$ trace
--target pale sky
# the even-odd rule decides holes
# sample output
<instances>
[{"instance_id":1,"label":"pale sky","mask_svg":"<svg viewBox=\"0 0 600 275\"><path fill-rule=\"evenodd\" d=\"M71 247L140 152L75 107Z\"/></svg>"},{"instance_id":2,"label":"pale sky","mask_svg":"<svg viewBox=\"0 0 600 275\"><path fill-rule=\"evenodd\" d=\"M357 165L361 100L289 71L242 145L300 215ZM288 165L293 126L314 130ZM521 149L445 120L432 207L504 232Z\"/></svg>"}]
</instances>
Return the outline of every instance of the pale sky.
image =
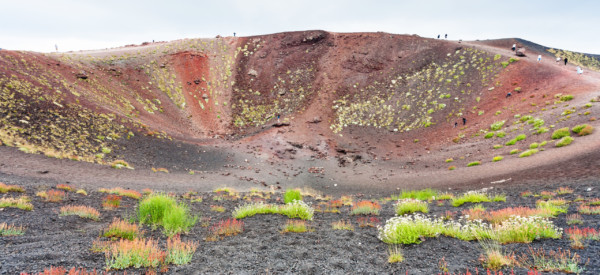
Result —
<instances>
[{"instance_id":1,"label":"pale sky","mask_svg":"<svg viewBox=\"0 0 600 275\"><path fill-rule=\"evenodd\" d=\"M399 0L395 1L359 0L301 0L220 0L202 1L180 0L147 0L143 1L113 0L0 0L0 48L14 50L25 50L45 52L54 51L55 44L62 51L110 48L149 41L167 41L185 38L211 38L217 35L231 36L235 31L239 37L280 32L318 29L336 32L375 32L380 31L398 34L415 34L425 37L435 37L446 32L451 40L477 40L518 37L550 47L600 55L600 1L592 0L563 1L555 0L507 0L499 1L477 0Z\"/></svg>"}]
</instances>

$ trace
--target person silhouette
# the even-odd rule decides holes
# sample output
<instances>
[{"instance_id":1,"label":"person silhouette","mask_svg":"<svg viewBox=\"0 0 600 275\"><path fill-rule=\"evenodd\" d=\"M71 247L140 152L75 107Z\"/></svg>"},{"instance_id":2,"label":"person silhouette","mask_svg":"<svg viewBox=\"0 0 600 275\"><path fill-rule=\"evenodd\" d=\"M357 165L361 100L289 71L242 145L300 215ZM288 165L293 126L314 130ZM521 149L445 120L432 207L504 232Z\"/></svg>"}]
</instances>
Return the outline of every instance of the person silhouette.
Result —
<instances>
[{"instance_id":1,"label":"person silhouette","mask_svg":"<svg viewBox=\"0 0 600 275\"><path fill-rule=\"evenodd\" d=\"M448 35L446 33L445 35L445 39L447 39Z\"/></svg>"},{"instance_id":2,"label":"person silhouette","mask_svg":"<svg viewBox=\"0 0 600 275\"><path fill-rule=\"evenodd\" d=\"M464 125L466 125L466 121L467 121L465 117L462 118L463 124Z\"/></svg>"},{"instance_id":3,"label":"person silhouette","mask_svg":"<svg viewBox=\"0 0 600 275\"><path fill-rule=\"evenodd\" d=\"M438 33L437 39L440 39L440 35Z\"/></svg>"},{"instance_id":4,"label":"person silhouette","mask_svg":"<svg viewBox=\"0 0 600 275\"><path fill-rule=\"evenodd\" d=\"M565 56L564 60L564 64L566 67L568 60Z\"/></svg>"}]
</instances>

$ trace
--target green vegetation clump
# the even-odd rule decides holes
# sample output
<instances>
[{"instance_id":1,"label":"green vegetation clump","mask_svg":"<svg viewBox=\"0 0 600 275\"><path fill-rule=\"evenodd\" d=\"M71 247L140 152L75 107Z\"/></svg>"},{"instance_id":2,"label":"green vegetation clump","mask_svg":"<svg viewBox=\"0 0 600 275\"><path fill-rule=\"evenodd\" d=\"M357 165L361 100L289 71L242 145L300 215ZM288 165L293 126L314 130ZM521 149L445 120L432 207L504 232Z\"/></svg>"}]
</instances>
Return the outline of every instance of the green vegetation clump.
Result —
<instances>
[{"instance_id":1,"label":"green vegetation clump","mask_svg":"<svg viewBox=\"0 0 600 275\"><path fill-rule=\"evenodd\" d=\"M553 139L560 139L566 136L569 136L570 134L569 128L567 127L563 128L561 128L554 131L551 137Z\"/></svg>"},{"instance_id":2,"label":"green vegetation clump","mask_svg":"<svg viewBox=\"0 0 600 275\"><path fill-rule=\"evenodd\" d=\"M503 61L505 62L501 62L502 67L505 68L509 65L509 62Z\"/></svg>"},{"instance_id":3,"label":"green vegetation clump","mask_svg":"<svg viewBox=\"0 0 600 275\"><path fill-rule=\"evenodd\" d=\"M593 132L593 128L591 125L585 124L581 124L575 126L571 129L573 132L578 134L581 136L583 136L591 134Z\"/></svg>"},{"instance_id":4,"label":"green vegetation clump","mask_svg":"<svg viewBox=\"0 0 600 275\"><path fill-rule=\"evenodd\" d=\"M510 146L516 144L517 141L516 138L514 139L512 139L505 143L506 146Z\"/></svg>"},{"instance_id":5,"label":"green vegetation clump","mask_svg":"<svg viewBox=\"0 0 600 275\"><path fill-rule=\"evenodd\" d=\"M449 163L454 161L453 158L449 158L444 161L447 163Z\"/></svg>"},{"instance_id":6,"label":"green vegetation clump","mask_svg":"<svg viewBox=\"0 0 600 275\"><path fill-rule=\"evenodd\" d=\"M536 149L531 149L527 150L523 152L519 155L520 158L527 157L528 157L538 152L540 150Z\"/></svg>"},{"instance_id":7,"label":"green vegetation clump","mask_svg":"<svg viewBox=\"0 0 600 275\"><path fill-rule=\"evenodd\" d=\"M284 198L284 203L289 203L295 200L303 201L301 200L303 199L300 190L294 189L289 189L284 193L283 200Z\"/></svg>"},{"instance_id":8,"label":"green vegetation clump","mask_svg":"<svg viewBox=\"0 0 600 275\"><path fill-rule=\"evenodd\" d=\"M521 141L526 139L526 135L525 134L521 134L515 137L516 142L517 141Z\"/></svg>"},{"instance_id":9,"label":"green vegetation clump","mask_svg":"<svg viewBox=\"0 0 600 275\"><path fill-rule=\"evenodd\" d=\"M439 191L432 189L428 188L426 189L418 190L402 191L400 195L393 195L390 197L394 200L411 199L415 199L424 201L429 200L437 196L438 192Z\"/></svg>"},{"instance_id":10,"label":"green vegetation clump","mask_svg":"<svg viewBox=\"0 0 600 275\"><path fill-rule=\"evenodd\" d=\"M510 151L510 153L511 155L516 154L522 151L519 149L514 149Z\"/></svg>"},{"instance_id":11,"label":"green vegetation clump","mask_svg":"<svg viewBox=\"0 0 600 275\"><path fill-rule=\"evenodd\" d=\"M495 156L494 158L493 156L492 162L497 162L502 160L503 158L503 156Z\"/></svg>"},{"instance_id":12,"label":"green vegetation clump","mask_svg":"<svg viewBox=\"0 0 600 275\"><path fill-rule=\"evenodd\" d=\"M561 101L569 101L573 99L574 97L571 95L562 95L560 98Z\"/></svg>"},{"instance_id":13,"label":"green vegetation clump","mask_svg":"<svg viewBox=\"0 0 600 275\"><path fill-rule=\"evenodd\" d=\"M541 134L544 133L549 132L549 128L545 127L541 127L535 132L533 133L537 134Z\"/></svg>"},{"instance_id":14,"label":"green vegetation clump","mask_svg":"<svg viewBox=\"0 0 600 275\"><path fill-rule=\"evenodd\" d=\"M266 204L261 202L255 203L251 203L243 205L236 207L232 214L234 218L241 219L246 217L250 217L259 214L279 214L287 216L289 218L298 218L306 220L312 220L314 213L314 209L307 204L303 201L295 200L285 205Z\"/></svg>"},{"instance_id":15,"label":"green vegetation clump","mask_svg":"<svg viewBox=\"0 0 600 275\"><path fill-rule=\"evenodd\" d=\"M455 207L461 206L462 205L467 202L471 203L490 202L491 200L486 193L476 192L466 192L468 193L464 193L461 197L453 198L451 204Z\"/></svg>"},{"instance_id":16,"label":"green vegetation clump","mask_svg":"<svg viewBox=\"0 0 600 275\"><path fill-rule=\"evenodd\" d=\"M504 131L500 131L496 133L496 137L501 138L503 138L507 135L506 134Z\"/></svg>"},{"instance_id":17,"label":"green vegetation clump","mask_svg":"<svg viewBox=\"0 0 600 275\"><path fill-rule=\"evenodd\" d=\"M531 149L537 149L540 145L538 143L534 142L535 143L531 143L529 147Z\"/></svg>"},{"instance_id":18,"label":"green vegetation clump","mask_svg":"<svg viewBox=\"0 0 600 275\"><path fill-rule=\"evenodd\" d=\"M417 212L428 213L429 209L428 208L428 202L417 199L408 198L406 199L399 200L395 206L395 211L397 215L411 214Z\"/></svg>"},{"instance_id":19,"label":"green vegetation clump","mask_svg":"<svg viewBox=\"0 0 600 275\"><path fill-rule=\"evenodd\" d=\"M500 130L505 123L505 120L501 120L503 121L498 121L491 124L490 127L491 130L494 131Z\"/></svg>"},{"instance_id":20,"label":"green vegetation clump","mask_svg":"<svg viewBox=\"0 0 600 275\"><path fill-rule=\"evenodd\" d=\"M488 139L494 137L494 132L489 132L483 137L486 139Z\"/></svg>"},{"instance_id":21,"label":"green vegetation clump","mask_svg":"<svg viewBox=\"0 0 600 275\"><path fill-rule=\"evenodd\" d=\"M493 145L493 149L498 149L503 148L503 145L498 144L494 144L496 145Z\"/></svg>"},{"instance_id":22,"label":"green vegetation clump","mask_svg":"<svg viewBox=\"0 0 600 275\"><path fill-rule=\"evenodd\" d=\"M471 162L467 164L467 167L476 166L481 164L481 162L479 161L473 161L475 162Z\"/></svg>"},{"instance_id":23,"label":"green vegetation clump","mask_svg":"<svg viewBox=\"0 0 600 275\"><path fill-rule=\"evenodd\" d=\"M561 147L566 146L570 144L571 144L574 139L573 138L569 136L565 136L556 142L555 145L557 147Z\"/></svg>"},{"instance_id":24,"label":"green vegetation clump","mask_svg":"<svg viewBox=\"0 0 600 275\"><path fill-rule=\"evenodd\" d=\"M149 224L155 227L158 225L162 226L165 234L169 237L183 232L188 232L191 227L196 223L197 217L190 216L188 206L183 203L178 203L175 198L164 194L157 193L153 193L141 201L138 208L138 218L141 224Z\"/></svg>"}]
</instances>

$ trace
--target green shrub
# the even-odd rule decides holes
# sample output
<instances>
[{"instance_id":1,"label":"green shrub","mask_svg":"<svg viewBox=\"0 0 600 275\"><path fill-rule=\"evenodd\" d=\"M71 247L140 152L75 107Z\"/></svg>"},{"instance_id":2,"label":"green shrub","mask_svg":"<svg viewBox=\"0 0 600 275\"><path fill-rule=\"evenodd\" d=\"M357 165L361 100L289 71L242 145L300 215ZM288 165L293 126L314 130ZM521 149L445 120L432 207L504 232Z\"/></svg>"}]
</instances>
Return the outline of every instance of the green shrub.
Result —
<instances>
[{"instance_id":1,"label":"green shrub","mask_svg":"<svg viewBox=\"0 0 600 275\"><path fill-rule=\"evenodd\" d=\"M510 146L515 144L517 140L515 139L517 138L513 139L512 139L505 143L506 146Z\"/></svg>"},{"instance_id":2,"label":"green shrub","mask_svg":"<svg viewBox=\"0 0 600 275\"><path fill-rule=\"evenodd\" d=\"M449 158L444 161L447 163L449 163L454 161L453 158Z\"/></svg>"},{"instance_id":3,"label":"green shrub","mask_svg":"<svg viewBox=\"0 0 600 275\"><path fill-rule=\"evenodd\" d=\"M554 131L551 137L553 139L560 139L566 136L569 136L570 134L569 128L567 127L563 128L561 128Z\"/></svg>"},{"instance_id":4,"label":"green shrub","mask_svg":"<svg viewBox=\"0 0 600 275\"><path fill-rule=\"evenodd\" d=\"M505 120L501 120L503 121L498 121L493 123L490 125L490 129L493 131L496 131L501 129L505 122Z\"/></svg>"},{"instance_id":5,"label":"green shrub","mask_svg":"<svg viewBox=\"0 0 600 275\"><path fill-rule=\"evenodd\" d=\"M504 131L500 131L496 133L496 137L501 138L503 138L507 135L506 134Z\"/></svg>"},{"instance_id":6,"label":"green shrub","mask_svg":"<svg viewBox=\"0 0 600 275\"><path fill-rule=\"evenodd\" d=\"M476 166L481 164L481 162L479 161L473 161L475 162L471 162L467 164L467 167Z\"/></svg>"},{"instance_id":7,"label":"green shrub","mask_svg":"<svg viewBox=\"0 0 600 275\"><path fill-rule=\"evenodd\" d=\"M556 142L555 145L557 147L561 147L566 146L570 144L571 144L574 139L573 138L569 136L565 136Z\"/></svg>"},{"instance_id":8,"label":"green shrub","mask_svg":"<svg viewBox=\"0 0 600 275\"><path fill-rule=\"evenodd\" d=\"M500 59L501 57L501 55L499 54L497 54L495 55L493 60L495 61Z\"/></svg>"},{"instance_id":9,"label":"green shrub","mask_svg":"<svg viewBox=\"0 0 600 275\"><path fill-rule=\"evenodd\" d=\"M438 192L439 191L432 189L428 188L426 189L418 190L402 191L400 195L393 195L390 197L394 200L411 199L416 199L424 201L431 199L436 196L437 196Z\"/></svg>"},{"instance_id":10,"label":"green shrub","mask_svg":"<svg viewBox=\"0 0 600 275\"><path fill-rule=\"evenodd\" d=\"M509 65L509 62L503 61L505 62L501 62L502 67L505 68Z\"/></svg>"},{"instance_id":11,"label":"green shrub","mask_svg":"<svg viewBox=\"0 0 600 275\"><path fill-rule=\"evenodd\" d=\"M283 200L284 198L284 203L289 203L295 200L299 200L300 201L302 200L302 196L300 190L294 189L288 189L284 194Z\"/></svg>"},{"instance_id":12,"label":"green shrub","mask_svg":"<svg viewBox=\"0 0 600 275\"><path fill-rule=\"evenodd\" d=\"M534 118L530 115L524 115L526 116L522 116L519 120L522 122L525 122L530 120Z\"/></svg>"},{"instance_id":13,"label":"green shrub","mask_svg":"<svg viewBox=\"0 0 600 275\"><path fill-rule=\"evenodd\" d=\"M497 162L502 160L503 158L503 156L495 156L494 158L493 156L492 162Z\"/></svg>"},{"instance_id":14,"label":"green shrub","mask_svg":"<svg viewBox=\"0 0 600 275\"><path fill-rule=\"evenodd\" d=\"M499 149L503 147L503 145L498 144L494 144L496 145L493 145L493 149Z\"/></svg>"},{"instance_id":15,"label":"green shrub","mask_svg":"<svg viewBox=\"0 0 600 275\"><path fill-rule=\"evenodd\" d=\"M574 126L571 130L572 132L577 133L579 134L581 130L588 126L588 124L582 124Z\"/></svg>"},{"instance_id":16,"label":"green shrub","mask_svg":"<svg viewBox=\"0 0 600 275\"><path fill-rule=\"evenodd\" d=\"M518 135L516 138L515 136L516 141L521 141L526 139L526 135L525 134L522 134Z\"/></svg>"},{"instance_id":17,"label":"green shrub","mask_svg":"<svg viewBox=\"0 0 600 275\"><path fill-rule=\"evenodd\" d=\"M574 97L571 95L562 95L560 98L561 101L569 101L573 99Z\"/></svg>"},{"instance_id":18,"label":"green shrub","mask_svg":"<svg viewBox=\"0 0 600 275\"><path fill-rule=\"evenodd\" d=\"M408 198L406 199L399 200L395 206L395 211L397 215L411 214L417 212L428 213L428 202L417 199Z\"/></svg>"},{"instance_id":19,"label":"green shrub","mask_svg":"<svg viewBox=\"0 0 600 275\"><path fill-rule=\"evenodd\" d=\"M587 125L587 126L580 130L578 134L581 136L583 136L588 135L592 133L594 128L590 125Z\"/></svg>"},{"instance_id":20,"label":"green shrub","mask_svg":"<svg viewBox=\"0 0 600 275\"><path fill-rule=\"evenodd\" d=\"M545 146L547 143L547 141L543 141L538 145L541 147Z\"/></svg>"},{"instance_id":21,"label":"green shrub","mask_svg":"<svg viewBox=\"0 0 600 275\"><path fill-rule=\"evenodd\" d=\"M538 149L530 149L528 150L527 150L523 152L519 155L520 158L527 157L528 157L538 152Z\"/></svg>"},{"instance_id":22,"label":"green shrub","mask_svg":"<svg viewBox=\"0 0 600 275\"><path fill-rule=\"evenodd\" d=\"M510 153L511 155L516 154L522 151L519 149L514 149L510 151Z\"/></svg>"},{"instance_id":23,"label":"green shrub","mask_svg":"<svg viewBox=\"0 0 600 275\"><path fill-rule=\"evenodd\" d=\"M531 149L535 149L539 147L539 144L535 142L533 143L531 143L529 147Z\"/></svg>"},{"instance_id":24,"label":"green shrub","mask_svg":"<svg viewBox=\"0 0 600 275\"><path fill-rule=\"evenodd\" d=\"M399 216L390 218L383 227L379 228L378 237L381 241L390 244L416 244L421 243L421 239L425 237L436 237L443 229L443 224L440 219L434 220L418 214L417 215L405 216Z\"/></svg>"},{"instance_id":25,"label":"green shrub","mask_svg":"<svg viewBox=\"0 0 600 275\"><path fill-rule=\"evenodd\" d=\"M494 132L489 132L483 137L487 139L494 137Z\"/></svg>"},{"instance_id":26,"label":"green shrub","mask_svg":"<svg viewBox=\"0 0 600 275\"><path fill-rule=\"evenodd\" d=\"M537 131L533 133L537 134L540 134L545 133L549 131L549 128L545 127L540 127L540 128L536 130Z\"/></svg>"},{"instance_id":27,"label":"green shrub","mask_svg":"<svg viewBox=\"0 0 600 275\"><path fill-rule=\"evenodd\" d=\"M153 193L141 201L138 208L138 218L140 223L152 225L154 227L160 225L163 227L165 233L168 237L184 232L188 232L191 227L196 223L197 217L190 216L188 206L183 203L177 203L176 199L167 195L158 193Z\"/></svg>"},{"instance_id":28,"label":"green shrub","mask_svg":"<svg viewBox=\"0 0 600 275\"><path fill-rule=\"evenodd\" d=\"M511 57L510 59L509 57L509 63L511 63L519 61L519 60L520 59L516 58ZM516 87L519 88L520 90L520 87Z\"/></svg>"},{"instance_id":29,"label":"green shrub","mask_svg":"<svg viewBox=\"0 0 600 275\"><path fill-rule=\"evenodd\" d=\"M490 202L491 200L488 196L487 194L479 192L467 192L462 195L462 196L455 198L452 199L452 203L451 204L455 207L457 207L463 205L463 204L468 202L473 203L486 202Z\"/></svg>"},{"instance_id":30,"label":"green shrub","mask_svg":"<svg viewBox=\"0 0 600 275\"><path fill-rule=\"evenodd\" d=\"M255 203L251 203L243 205L236 207L232 214L234 218L241 219L246 217L250 217L259 214L279 214L284 215L290 218L298 218L306 220L312 220L314 213L314 209L304 202L302 201L295 200L283 206L270 204L266 204L261 202Z\"/></svg>"}]
</instances>

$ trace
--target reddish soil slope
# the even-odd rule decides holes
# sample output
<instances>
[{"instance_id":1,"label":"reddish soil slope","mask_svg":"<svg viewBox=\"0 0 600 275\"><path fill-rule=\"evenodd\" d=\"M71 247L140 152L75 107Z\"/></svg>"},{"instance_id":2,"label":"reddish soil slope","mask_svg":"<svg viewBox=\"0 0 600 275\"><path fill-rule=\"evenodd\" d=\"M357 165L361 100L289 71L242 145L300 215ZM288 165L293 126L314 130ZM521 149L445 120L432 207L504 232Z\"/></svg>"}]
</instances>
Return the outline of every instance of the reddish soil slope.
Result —
<instances>
[{"instance_id":1,"label":"reddish soil slope","mask_svg":"<svg viewBox=\"0 0 600 275\"><path fill-rule=\"evenodd\" d=\"M575 64L556 63L552 55L534 44L525 44L527 57L516 57L510 46L523 41L511 39L475 42L450 41L384 33L334 33L322 31L306 31L239 38L191 39L106 50L58 54L0 51L1 128L0 137L2 143L27 152L106 164L121 158L145 172L152 167L163 167L172 171L211 171L224 177L223 182L239 184L243 182L276 186L282 182L293 185L311 181L323 188L337 182L348 182L360 186L361 182L381 182L382 186L423 185L422 176L433 177L432 184L454 184L462 179L451 180L462 170L472 174L472 181L504 175L498 168L516 171L542 164L552 156L559 162L568 162L578 158L577 153L598 149L596 133L588 137L577 137L573 145L566 148L555 148L550 136L554 129L585 123L597 126L598 103L589 102L599 96L599 73L586 69L583 75L576 75ZM545 151L525 160L509 153L513 149L526 150L530 143L548 141ZM504 137L498 137L489 125L504 120ZM523 133L528 139L512 147L504 143ZM482 161L481 167L465 168L472 161ZM492 156L504 156L502 163L491 163ZM3 147L6 156L23 156ZM561 100L561 94L574 96L571 101ZM10 165L2 171L8 173L18 168ZM484 134L494 132L494 138L484 139ZM533 126L534 119L542 120L542 125ZM538 54L544 55L542 62L535 61ZM448 171L449 166L457 166L459 171ZM493 149L494 145L505 145L500 149ZM541 126L548 129L536 134Z\"/></svg>"}]
</instances>

